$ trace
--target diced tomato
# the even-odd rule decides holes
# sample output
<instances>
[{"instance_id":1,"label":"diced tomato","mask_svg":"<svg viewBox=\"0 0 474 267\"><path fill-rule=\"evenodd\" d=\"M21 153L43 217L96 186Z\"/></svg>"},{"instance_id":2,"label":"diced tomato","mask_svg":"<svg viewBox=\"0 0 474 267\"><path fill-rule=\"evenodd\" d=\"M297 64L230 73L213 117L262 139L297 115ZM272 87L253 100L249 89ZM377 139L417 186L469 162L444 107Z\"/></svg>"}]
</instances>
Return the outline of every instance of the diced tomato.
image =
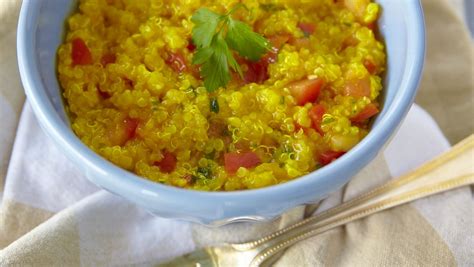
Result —
<instances>
[{"instance_id":1,"label":"diced tomato","mask_svg":"<svg viewBox=\"0 0 474 267\"><path fill-rule=\"evenodd\" d=\"M101 98L106 99L110 98L112 96L108 93L109 92L103 91L99 88L97 89L99 94Z\"/></svg>"},{"instance_id":2,"label":"diced tomato","mask_svg":"<svg viewBox=\"0 0 474 267\"><path fill-rule=\"evenodd\" d=\"M344 152L340 152L334 151L328 150L330 151L326 151L320 154L319 159L319 163L322 165L326 165L332 162L344 154L346 153Z\"/></svg>"},{"instance_id":3,"label":"diced tomato","mask_svg":"<svg viewBox=\"0 0 474 267\"><path fill-rule=\"evenodd\" d=\"M177 159L174 154L166 151L163 154L163 158L161 161L157 162L154 163L154 165L159 167L161 172L166 173L170 173L174 171L176 167Z\"/></svg>"},{"instance_id":4,"label":"diced tomato","mask_svg":"<svg viewBox=\"0 0 474 267\"><path fill-rule=\"evenodd\" d=\"M196 47L192 41L189 41L189 44L187 45L187 49L192 52L196 49Z\"/></svg>"},{"instance_id":5,"label":"diced tomato","mask_svg":"<svg viewBox=\"0 0 474 267\"><path fill-rule=\"evenodd\" d=\"M370 85L370 80L369 76L366 76L365 78L357 80L348 81L345 86L344 89L344 95L352 96L357 97L365 97L363 96L369 97L371 92Z\"/></svg>"},{"instance_id":6,"label":"diced tomato","mask_svg":"<svg viewBox=\"0 0 474 267\"><path fill-rule=\"evenodd\" d=\"M111 53L107 53L102 56L101 61L102 66L104 66L104 67L108 65L108 64L115 63L116 59L116 55Z\"/></svg>"},{"instance_id":7,"label":"diced tomato","mask_svg":"<svg viewBox=\"0 0 474 267\"><path fill-rule=\"evenodd\" d=\"M311 44L311 43L310 39L306 38L297 38L292 40L291 39L291 44L297 48L297 49L306 48L310 48Z\"/></svg>"},{"instance_id":8,"label":"diced tomato","mask_svg":"<svg viewBox=\"0 0 474 267\"><path fill-rule=\"evenodd\" d=\"M293 97L295 98L298 105L303 105L309 102L314 102L318 98L321 89L324 84L323 80L319 78L314 79L307 79L295 82L292 83L288 86Z\"/></svg>"},{"instance_id":9,"label":"diced tomato","mask_svg":"<svg viewBox=\"0 0 474 267\"><path fill-rule=\"evenodd\" d=\"M186 62L184 58L181 54L175 53L170 53L169 52L168 57L165 62L175 71L180 73L186 70L187 68Z\"/></svg>"},{"instance_id":10,"label":"diced tomato","mask_svg":"<svg viewBox=\"0 0 474 267\"><path fill-rule=\"evenodd\" d=\"M322 118L325 112L325 107L320 104L316 104L309 110L308 114L310 118L312 121L312 125L315 130L321 135L324 135L324 133L321 128L321 126Z\"/></svg>"},{"instance_id":11,"label":"diced tomato","mask_svg":"<svg viewBox=\"0 0 474 267\"><path fill-rule=\"evenodd\" d=\"M114 145L123 146L128 141L136 137L136 130L138 126L139 122L137 119L126 118L116 124L111 125L107 129L107 138L111 145L116 146Z\"/></svg>"},{"instance_id":12,"label":"diced tomato","mask_svg":"<svg viewBox=\"0 0 474 267\"><path fill-rule=\"evenodd\" d=\"M85 43L81 38L76 38L72 40L72 49L71 53L72 61L73 65L85 65L92 64L92 57L91 53L89 49Z\"/></svg>"},{"instance_id":13,"label":"diced tomato","mask_svg":"<svg viewBox=\"0 0 474 267\"><path fill-rule=\"evenodd\" d=\"M257 154L253 152L246 152L242 153L225 153L224 156L224 160L225 170L230 174L235 174L240 167L251 168L258 166L261 162L261 161Z\"/></svg>"},{"instance_id":14,"label":"diced tomato","mask_svg":"<svg viewBox=\"0 0 474 267\"><path fill-rule=\"evenodd\" d=\"M292 36L287 34L280 34L282 35L277 35L269 37L268 39L272 46L272 49L257 62L246 61L240 62L247 65L248 69L244 76L244 81L247 83L262 83L269 78L268 71L268 65L273 63L277 60L278 53L282 46L289 41Z\"/></svg>"},{"instance_id":15,"label":"diced tomato","mask_svg":"<svg viewBox=\"0 0 474 267\"><path fill-rule=\"evenodd\" d=\"M377 70L377 67L373 61L374 60L366 59L365 59L363 64L364 64L365 67L370 74L375 74Z\"/></svg>"},{"instance_id":16,"label":"diced tomato","mask_svg":"<svg viewBox=\"0 0 474 267\"><path fill-rule=\"evenodd\" d=\"M139 124L139 120L130 118L126 118L124 121L124 127L126 140L129 140L135 138L136 134L136 130Z\"/></svg>"},{"instance_id":17,"label":"diced tomato","mask_svg":"<svg viewBox=\"0 0 474 267\"><path fill-rule=\"evenodd\" d=\"M368 28L373 31L376 31L377 27L377 24L374 22L367 24L367 28Z\"/></svg>"},{"instance_id":18,"label":"diced tomato","mask_svg":"<svg viewBox=\"0 0 474 267\"><path fill-rule=\"evenodd\" d=\"M299 24L298 22L298 27L304 32L305 36L308 36L314 33L315 29L315 25L311 23L307 23L301 22Z\"/></svg>"},{"instance_id":19,"label":"diced tomato","mask_svg":"<svg viewBox=\"0 0 474 267\"><path fill-rule=\"evenodd\" d=\"M288 34L281 34L277 35L271 36L267 38L272 46L272 47L276 49L277 51L281 49L283 45L287 43L292 37L292 35Z\"/></svg>"},{"instance_id":20,"label":"diced tomato","mask_svg":"<svg viewBox=\"0 0 474 267\"><path fill-rule=\"evenodd\" d=\"M362 122L370 118L379 113L379 109L378 108L375 104L371 103L370 103L360 112L355 116L351 118L351 121L354 122L359 123L357 122Z\"/></svg>"},{"instance_id":21,"label":"diced tomato","mask_svg":"<svg viewBox=\"0 0 474 267\"><path fill-rule=\"evenodd\" d=\"M277 58L279 50L283 47L283 45L287 43L291 40L292 40L293 36L288 34L281 34L279 35L275 35L267 38L269 41L272 47L270 52L265 55L261 60L261 61L266 62L270 64L275 62Z\"/></svg>"},{"instance_id":22,"label":"diced tomato","mask_svg":"<svg viewBox=\"0 0 474 267\"><path fill-rule=\"evenodd\" d=\"M268 79L269 78L268 71L268 65L266 62L262 61L257 61L259 62L249 62L247 63L248 69L244 75L244 79L246 83L262 83Z\"/></svg>"},{"instance_id":23,"label":"diced tomato","mask_svg":"<svg viewBox=\"0 0 474 267\"><path fill-rule=\"evenodd\" d=\"M354 47L358 45L359 41L359 40L355 38L355 37L351 35L352 36L350 36L343 40L340 50L342 51L349 47Z\"/></svg>"}]
</instances>

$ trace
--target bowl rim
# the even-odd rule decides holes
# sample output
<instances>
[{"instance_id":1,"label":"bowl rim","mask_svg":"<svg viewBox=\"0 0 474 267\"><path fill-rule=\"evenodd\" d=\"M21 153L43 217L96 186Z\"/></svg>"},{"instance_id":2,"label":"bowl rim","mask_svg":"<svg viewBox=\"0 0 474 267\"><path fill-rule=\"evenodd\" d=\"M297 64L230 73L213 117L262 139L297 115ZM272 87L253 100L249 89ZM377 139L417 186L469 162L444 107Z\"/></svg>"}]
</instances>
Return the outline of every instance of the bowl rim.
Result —
<instances>
[{"instance_id":1,"label":"bowl rim","mask_svg":"<svg viewBox=\"0 0 474 267\"><path fill-rule=\"evenodd\" d=\"M159 195L164 198L171 197L178 201L200 201L209 203L217 201L243 201L244 199L263 200L271 196L282 195L302 187L308 187L344 166L352 164L387 141L392 132L398 127L409 108L415 97L423 68L425 52L425 37L424 18L420 1L410 1L406 4L410 13L405 15L410 30L407 33L407 43L413 50L407 60L404 78L400 87L405 89L398 91L393 102L383 116L379 118L377 124L361 142L336 161L324 167L305 175L284 183L257 189L233 191L196 191L153 182L121 168L98 155L86 146L61 119L49 101L39 73L38 61L34 53L35 41L35 23L37 16L35 9L39 9L39 4L43 1L29 0L24 0L21 9L18 26L17 39L17 53L21 79L29 102L35 114L46 133L64 150L73 158L80 162L79 167L101 173L101 179L107 179L106 183L113 183L115 188L126 188L129 193L142 197ZM175 195L179 195L183 200L176 199Z\"/></svg>"}]
</instances>

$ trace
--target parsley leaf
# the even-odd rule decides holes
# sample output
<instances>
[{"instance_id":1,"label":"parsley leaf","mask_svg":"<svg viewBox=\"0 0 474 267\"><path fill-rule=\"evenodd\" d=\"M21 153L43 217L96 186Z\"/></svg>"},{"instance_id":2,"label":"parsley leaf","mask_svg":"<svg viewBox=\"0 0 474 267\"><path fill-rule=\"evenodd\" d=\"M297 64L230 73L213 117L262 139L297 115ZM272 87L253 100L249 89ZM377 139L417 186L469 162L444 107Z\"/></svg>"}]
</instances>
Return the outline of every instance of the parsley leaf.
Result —
<instances>
[{"instance_id":1,"label":"parsley leaf","mask_svg":"<svg viewBox=\"0 0 474 267\"><path fill-rule=\"evenodd\" d=\"M193 15L191 20L195 25L192 32L193 43L198 47L193 57L193 64L197 65L201 65L200 73L204 80L204 85L209 92L215 91L220 87L225 87L231 78L229 67L235 71L243 78L243 73L231 50L233 50L241 56L253 61L258 61L270 48L269 42L264 37L257 33L253 32L250 26L240 21L232 19L231 16L238 8L245 7L243 4L238 4L228 13L223 16L205 8L199 8Z\"/></svg>"},{"instance_id":2,"label":"parsley leaf","mask_svg":"<svg viewBox=\"0 0 474 267\"><path fill-rule=\"evenodd\" d=\"M204 8L200 8L192 16L191 20L195 25L192 31L192 36L193 42L198 48L205 47L210 45L215 34L220 21L222 18L222 16L208 9Z\"/></svg>"},{"instance_id":3,"label":"parsley leaf","mask_svg":"<svg viewBox=\"0 0 474 267\"><path fill-rule=\"evenodd\" d=\"M236 51L242 56L252 61L258 61L265 53L269 51L270 45L268 41L261 35L252 31L251 27L249 25L239 21L229 18L228 23L228 30L226 38L226 41L231 48Z\"/></svg>"},{"instance_id":4,"label":"parsley leaf","mask_svg":"<svg viewBox=\"0 0 474 267\"><path fill-rule=\"evenodd\" d=\"M210 55L206 61L202 64L201 69L201 74L204 78L204 85L209 92L212 92L216 90L221 86L225 86L230 80L230 75L228 65L228 61L227 54L229 49L221 34L218 34L212 41L209 48L213 53L207 52L206 53L210 53Z\"/></svg>"}]
</instances>

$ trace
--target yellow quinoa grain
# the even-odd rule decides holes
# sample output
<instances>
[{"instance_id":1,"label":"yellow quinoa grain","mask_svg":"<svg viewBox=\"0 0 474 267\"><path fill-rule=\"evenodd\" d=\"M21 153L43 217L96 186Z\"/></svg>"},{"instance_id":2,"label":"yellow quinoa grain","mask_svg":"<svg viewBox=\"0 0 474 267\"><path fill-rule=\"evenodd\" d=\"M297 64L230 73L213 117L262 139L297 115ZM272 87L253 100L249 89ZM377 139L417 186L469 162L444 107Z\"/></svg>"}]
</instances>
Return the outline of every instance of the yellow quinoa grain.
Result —
<instances>
[{"instance_id":1,"label":"yellow quinoa grain","mask_svg":"<svg viewBox=\"0 0 474 267\"><path fill-rule=\"evenodd\" d=\"M256 83L243 81L235 72L227 87L209 93L198 74L199 68L191 64L194 52L191 48L193 23L190 18L198 8L205 7L222 14L229 11L239 1L185 0L168 1L154 0L128 1L80 0L78 10L67 19L67 32L64 42L57 50L57 72L71 120L71 128L79 138L93 150L117 165L156 182L195 190L226 191L258 188L279 184L306 174L322 166L322 154L329 151L346 152L358 143L369 131L369 120L360 117L368 108L378 107L378 98L383 88L381 75L385 69L385 53L383 43L378 40L372 29L381 11L379 5L368 0L307 0L303 1L283 0L243 0L249 11L242 9L233 15L270 40L286 38L268 68L264 81ZM292 84L308 79L320 79L324 82L316 101L299 105ZM78 64L73 52L75 39L83 41L90 53L90 62ZM248 162L230 170L232 155L242 155L249 152L254 158ZM177 71L169 59L178 57L185 63L185 71ZM249 61L241 64L244 74L251 69ZM305 33L304 23L314 28ZM322 114L313 113L315 109L323 110Z\"/></svg>"}]
</instances>

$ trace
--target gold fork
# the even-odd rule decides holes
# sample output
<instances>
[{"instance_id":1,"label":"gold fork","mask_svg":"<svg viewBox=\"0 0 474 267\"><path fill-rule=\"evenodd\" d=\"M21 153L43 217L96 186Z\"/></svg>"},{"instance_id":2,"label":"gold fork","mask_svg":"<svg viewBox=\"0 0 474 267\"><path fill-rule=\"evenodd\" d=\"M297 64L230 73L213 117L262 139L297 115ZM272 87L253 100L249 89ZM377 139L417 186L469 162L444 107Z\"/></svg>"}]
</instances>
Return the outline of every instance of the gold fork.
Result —
<instances>
[{"instance_id":1,"label":"gold fork","mask_svg":"<svg viewBox=\"0 0 474 267\"><path fill-rule=\"evenodd\" d=\"M163 267L176 266L194 266L198 267L211 266L215 267L226 266L268 266L278 258L286 248L300 241L353 221L387 209L425 197L468 185L474 184L474 134L458 144L446 153L410 173L389 182L347 202L269 235L254 241L237 244L225 244L221 246L203 248L175 259L167 263L159 265Z\"/></svg>"}]
</instances>

